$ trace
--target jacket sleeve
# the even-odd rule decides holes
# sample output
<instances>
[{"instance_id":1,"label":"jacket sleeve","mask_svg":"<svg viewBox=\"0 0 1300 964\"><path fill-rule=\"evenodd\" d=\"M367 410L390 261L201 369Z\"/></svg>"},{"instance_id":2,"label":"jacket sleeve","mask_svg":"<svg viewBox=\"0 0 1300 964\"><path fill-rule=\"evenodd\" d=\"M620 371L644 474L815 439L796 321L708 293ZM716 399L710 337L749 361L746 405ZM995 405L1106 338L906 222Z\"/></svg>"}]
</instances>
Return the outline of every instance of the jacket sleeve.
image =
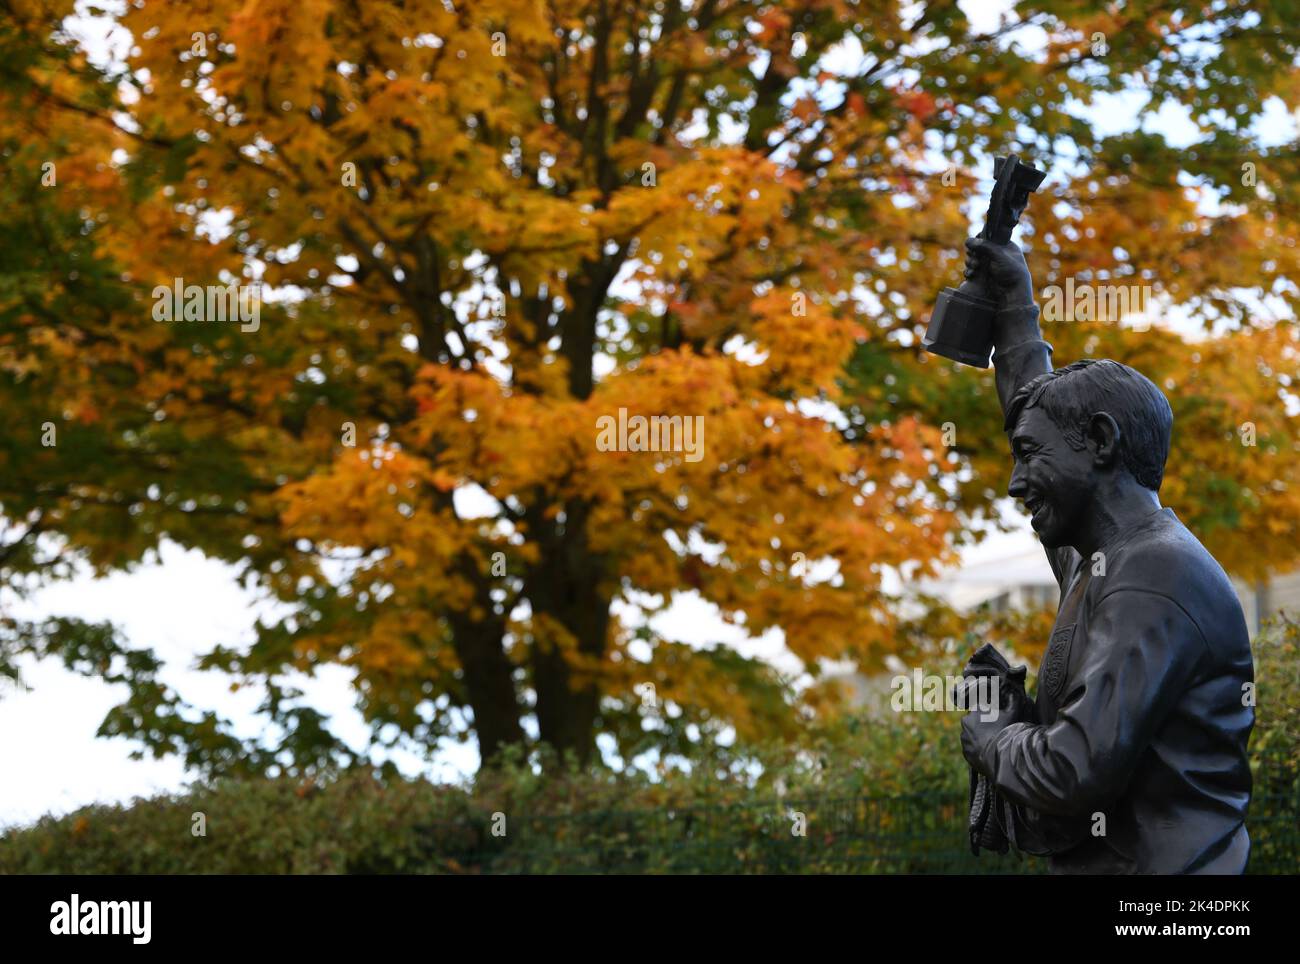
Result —
<instances>
[{"instance_id":1,"label":"jacket sleeve","mask_svg":"<svg viewBox=\"0 0 1300 964\"><path fill-rule=\"evenodd\" d=\"M1037 332L1038 308L1034 303L1022 306L1001 308L997 315L997 329L1018 331L1014 341L996 345L993 359L997 391L1004 416L1009 401L1022 386L1033 379L1052 370L1052 345L1040 338L1025 332Z\"/></svg>"},{"instance_id":2,"label":"jacket sleeve","mask_svg":"<svg viewBox=\"0 0 1300 964\"><path fill-rule=\"evenodd\" d=\"M1108 594L1094 607L1086 639L1074 638L1070 647L1084 647L1078 670L1070 673L1056 721L1049 725L1014 723L997 732L979 751L980 763L998 790L1015 803L1047 815L1078 816L1102 809L1122 794L1143 751L1196 676L1206 649L1200 631L1179 605L1166 596L1139 589L1119 589Z\"/></svg>"}]
</instances>

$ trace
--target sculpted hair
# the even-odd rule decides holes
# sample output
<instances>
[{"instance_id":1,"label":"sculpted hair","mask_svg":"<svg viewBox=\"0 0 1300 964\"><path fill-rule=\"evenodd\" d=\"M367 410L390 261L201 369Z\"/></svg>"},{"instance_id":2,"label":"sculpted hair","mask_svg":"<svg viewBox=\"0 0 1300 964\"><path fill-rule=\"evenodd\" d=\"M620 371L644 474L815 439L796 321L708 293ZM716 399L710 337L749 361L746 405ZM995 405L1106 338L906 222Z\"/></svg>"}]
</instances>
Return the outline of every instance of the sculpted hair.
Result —
<instances>
[{"instance_id":1,"label":"sculpted hair","mask_svg":"<svg viewBox=\"0 0 1300 964\"><path fill-rule=\"evenodd\" d=\"M1025 410L1038 406L1062 432L1068 444L1075 450L1083 449L1088 425L1093 414L1105 412L1115 420L1121 432L1120 457L1123 465L1140 484L1154 491L1159 491L1170 444L1173 415L1167 399L1151 381L1134 369L1109 359L1086 359L1041 375L1021 387L1009 402L1004 428L1010 432Z\"/></svg>"}]
</instances>

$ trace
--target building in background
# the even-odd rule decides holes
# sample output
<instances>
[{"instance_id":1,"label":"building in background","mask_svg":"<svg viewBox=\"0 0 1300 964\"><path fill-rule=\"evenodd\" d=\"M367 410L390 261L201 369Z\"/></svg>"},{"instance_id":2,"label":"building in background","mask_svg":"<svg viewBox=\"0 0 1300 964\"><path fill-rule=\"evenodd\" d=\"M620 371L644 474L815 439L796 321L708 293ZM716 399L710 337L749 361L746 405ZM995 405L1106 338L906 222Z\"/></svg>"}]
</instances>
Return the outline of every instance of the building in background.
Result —
<instances>
[{"instance_id":1,"label":"building in background","mask_svg":"<svg viewBox=\"0 0 1300 964\"><path fill-rule=\"evenodd\" d=\"M969 612L985 605L994 612L1034 609L1057 605L1059 594L1057 583L1043 551L1036 541L1029 541L1020 549L990 559L969 562L935 579L923 581L918 587L920 592L940 598L960 612Z\"/></svg>"},{"instance_id":2,"label":"building in background","mask_svg":"<svg viewBox=\"0 0 1300 964\"><path fill-rule=\"evenodd\" d=\"M1266 582L1249 584L1237 579L1232 580L1241 602L1251 636L1255 635L1266 620L1284 614L1300 619L1300 570L1277 576Z\"/></svg>"},{"instance_id":3,"label":"building in background","mask_svg":"<svg viewBox=\"0 0 1300 964\"><path fill-rule=\"evenodd\" d=\"M969 562L936 579L924 582L919 588L925 593L939 597L961 612L969 612L985 604L994 612L1057 606L1059 595L1058 588L1042 548L1034 538L1027 534L1024 546L993 558ZM1269 581L1251 584L1235 578L1231 580L1241 603L1252 638L1266 620L1284 613L1300 618L1300 570L1275 577Z\"/></svg>"}]
</instances>

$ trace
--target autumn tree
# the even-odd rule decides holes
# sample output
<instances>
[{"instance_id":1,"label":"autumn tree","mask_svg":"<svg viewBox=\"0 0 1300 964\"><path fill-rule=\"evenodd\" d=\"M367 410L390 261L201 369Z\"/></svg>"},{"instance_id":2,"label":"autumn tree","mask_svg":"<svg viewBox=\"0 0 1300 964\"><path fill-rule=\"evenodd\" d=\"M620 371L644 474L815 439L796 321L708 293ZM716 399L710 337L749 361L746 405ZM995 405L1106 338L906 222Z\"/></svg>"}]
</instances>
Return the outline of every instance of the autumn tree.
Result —
<instances>
[{"instance_id":1,"label":"autumn tree","mask_svg":"<svg viewBox=\"0 0 1300 964\"><path fill-rule=\"evenodd\" d=\"M1208 327L1205 341L1123 328L1116 317L1048 329L1061 359L1105 352L1165 383L1179 418L1168 498L1229 566L1248 576L1296 564L1295 401L1295 144L1263 148L1252 125L1270 99L1296 107L1295 39L1286 11L1240 3L1185 10L1142 1L1101 12L1070 2L1022 3L997 30L976 32L956 3L551 0L132 2L119 21L131 38L121 64L87 62L60 27L70 2L16 0L5 29L6 275L0 298L5 397L22 416L8 420L3 507L103 568L130 564L167 537L242 566L246 579L290 608L246 649L215 648L203 664L263 687L293 768L323 765L343 752L286 683L286 674L340 663L354 670L359 704L380 740L476 736L483 759L533 739L587 760L603 733L624 762L649 749L690 755L724 737L788 733L802 714L832 709L827 689L795 687L763 660L665 638L652 621L679 593L693 590L754 637L775 628L813 682L830 659L871 667L917 634L884 581L891 570L911 580L950 560L1004 489L1007 466L990 375L922 354L918 342L936 291L958 278L979 167L994 153L1018 150L1054 173L1027 215L1024 238L1037 282L1140 283ZM152 676L111 729L217 770L248 754L210 714L197 724ZM154 319L155 292L177 284L265 286L260 325ZM1200 135L1191 151L1145 130L1104 135L1078 109L1134 87L1151 95L1144 111L1184 107ZM621 414L703 425L699 452L614 450L597 445L598 427ZM52 419L78 442L37 450L39 425ZM57 188L40 187L42 163L64 158ZM1259 316L1265 295L1283 320Z\"/></svg>"}]
</instances>

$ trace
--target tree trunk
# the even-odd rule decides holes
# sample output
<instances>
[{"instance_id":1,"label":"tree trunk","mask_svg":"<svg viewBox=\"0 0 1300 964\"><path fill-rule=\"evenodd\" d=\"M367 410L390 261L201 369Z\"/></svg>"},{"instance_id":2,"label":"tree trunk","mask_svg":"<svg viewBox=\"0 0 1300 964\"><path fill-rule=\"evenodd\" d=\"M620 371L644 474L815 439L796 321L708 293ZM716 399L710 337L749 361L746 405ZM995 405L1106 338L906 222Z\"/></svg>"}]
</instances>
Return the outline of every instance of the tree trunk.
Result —
<instances>
[{"instance_id":1,"label":"tree trunk","mask_svg":"<svg viewBox=\"0 0 1300 964\"><path fill-rule=\"evenodd\" d=\"M578 655L583 662L598 666L604 656L609 622L609 601L600 591L599 561L589 552L587 532L588 505L574 499L565 504L564 523L543 518L540 507L530 514L530 529L535 533L545 533L541 562L528 574L528 597L535 613L544 614L562 625L576 638ZM534 646L531 654L539 736L562 756L570 750L583 765L591 759L600 692L597 680L574 666L558 646Z\"/></svg>"},{"instance_id":2,"label":"tree trunk","mask_svg":"<svg viewBox=\"0 0 1300 964\"><path fill-rule=\"evenodd\" d=\"M512 677L513 667L502 646L504 624L497 618L475 623L461 613L450 616L454 640L453 645L462 669L467 698L474 717L474 728L478 741L482 767L493 763L504 746L524 741L524 733L520 721L520 706Z\"/></svg>"},{"instance_id":3,"label":"tree trunk","mask_svg":"<svg viewBox=\"0 0 1300 964\"><path fill-rule=\"evenodd\" d=\"M543 495L525 512L529 536L540 546L539 562L526 576L525 593L535 613L550 616L576 638L581 662L599 666L604 657L608 631L610 600L602 594L603 561L591 554L587 529L590 507L584 500L570 499L563 504L564 518L547 518L548 501ZM600 694L598 682L587 673L579 672L558 648L533 646L531 661L540 739L563 755L570 750L583 765L591 759ZM588 399L594 388L593 367L598 312L626 251L625 247L596 261L586 260L568 287L573 306L563 319L561 352L568 362L568 389L574 399Z\"/></svg>"}]
</instances>

